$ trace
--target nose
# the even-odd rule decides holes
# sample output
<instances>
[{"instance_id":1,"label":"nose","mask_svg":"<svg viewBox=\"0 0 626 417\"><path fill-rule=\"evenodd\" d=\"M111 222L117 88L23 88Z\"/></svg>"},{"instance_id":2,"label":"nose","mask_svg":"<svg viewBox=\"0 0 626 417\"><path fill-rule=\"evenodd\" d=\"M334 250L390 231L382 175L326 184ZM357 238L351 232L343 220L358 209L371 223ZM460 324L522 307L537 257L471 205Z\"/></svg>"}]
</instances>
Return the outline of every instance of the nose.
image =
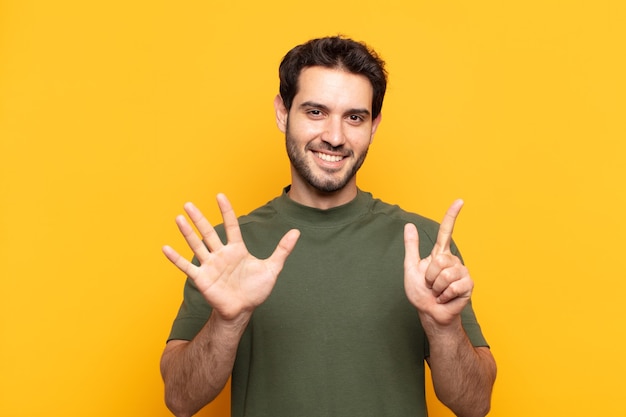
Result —
<instances>
[{"instance_id":1,"label":"nose","mask_svg":"<svg viewBox=\"0 0 626 417\"><path fill-rule=\"evenodd\" d=\"M321 139L329 144L333 147L337 147L343 145L345 142L345 138L343 122L341 118L337 117L329 117L325 125L325 129L321 137Z\"/></svg>"}]
</instances>

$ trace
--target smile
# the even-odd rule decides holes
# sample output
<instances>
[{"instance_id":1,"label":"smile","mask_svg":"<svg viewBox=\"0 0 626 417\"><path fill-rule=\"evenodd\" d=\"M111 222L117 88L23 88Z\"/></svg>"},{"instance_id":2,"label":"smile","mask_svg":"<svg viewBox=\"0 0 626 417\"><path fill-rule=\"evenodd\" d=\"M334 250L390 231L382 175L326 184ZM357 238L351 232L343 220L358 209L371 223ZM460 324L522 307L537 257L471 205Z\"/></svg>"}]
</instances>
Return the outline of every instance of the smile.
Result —
<instances>
[{"instance_id":1,"label":"smile","mask_svg":"<svg viewBox=\"0 0 626 417\"><path fill-rule=\"evenodd\" d=\"M325 161L330 162L337 162L341 161L344 157L342 156L334 155L330 155L319 152L317 152L316 155L319 158Z\"/></svg>"}]
</instances>

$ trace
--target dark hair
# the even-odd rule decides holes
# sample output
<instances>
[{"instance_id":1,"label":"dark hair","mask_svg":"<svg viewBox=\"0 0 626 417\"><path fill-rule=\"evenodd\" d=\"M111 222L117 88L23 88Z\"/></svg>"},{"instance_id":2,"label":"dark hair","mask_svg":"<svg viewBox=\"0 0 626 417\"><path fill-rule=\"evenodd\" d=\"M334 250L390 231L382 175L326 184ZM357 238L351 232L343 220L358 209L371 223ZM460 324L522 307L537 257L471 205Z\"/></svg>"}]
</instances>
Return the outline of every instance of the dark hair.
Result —
<instances>
[{"instance_id":1,"label":"dark hair","mask_svg":"<svg viewBox=\"0 0 626 417\"><path fill-rule=\"evenodd\" d=\"M362 75L368 78L373 88L372 113L373 118L377 117L381 110L386 89L387 79L387 73L384 67L385 63L376 52L363 43L339 36L334 36L311 40L292 49L285 55L279 67L280 89L280 94L286 109L290 109L294 98L298 91L298 80L302 69L314 66L343 69L351 73Z\"/></svg>"}]
</instances>

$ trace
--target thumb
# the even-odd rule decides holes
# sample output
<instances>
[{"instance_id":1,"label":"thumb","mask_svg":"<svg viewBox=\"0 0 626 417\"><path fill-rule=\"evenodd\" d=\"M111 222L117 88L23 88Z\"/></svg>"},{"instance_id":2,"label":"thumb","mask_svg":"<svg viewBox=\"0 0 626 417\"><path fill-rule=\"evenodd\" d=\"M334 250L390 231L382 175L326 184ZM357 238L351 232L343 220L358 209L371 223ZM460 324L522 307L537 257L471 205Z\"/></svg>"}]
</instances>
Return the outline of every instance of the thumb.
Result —
<instances>
[{"instance_id":1,"label":"thumb","mask_svg":"<svg viewBox=\"0 0 626 417\"><path fill-rule=\"evenodd\" d=\"M419 248L419 235L417 229L415 225L411 223L406 223L404 230L405 259L405 264L408 262L413 262L420 261Z\"/></svg>"},{"instance_id":2,"label":"thumb","mask_svg":"<svg viewBox=\"0 0 626 417\"><path fill-rule=\"evenodd\" d=\"M292 229L283 236L271 256L267 259L268 265L277 275L282 269L287 258L295 246L300 236L300 231L296 229Z\"/></svg>"}]
</instances>

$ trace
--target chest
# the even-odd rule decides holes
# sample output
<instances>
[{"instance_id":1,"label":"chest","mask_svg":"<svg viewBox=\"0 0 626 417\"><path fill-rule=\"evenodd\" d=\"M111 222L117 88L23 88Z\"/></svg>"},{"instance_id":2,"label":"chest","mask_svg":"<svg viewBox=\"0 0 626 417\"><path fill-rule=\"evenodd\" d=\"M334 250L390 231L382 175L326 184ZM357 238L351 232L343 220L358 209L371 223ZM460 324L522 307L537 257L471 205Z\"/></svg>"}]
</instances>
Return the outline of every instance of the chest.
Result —
<instances>
[{"instance_id":1,"label":"chest","mask_svg":"<svg viewBox=\"0 0 626 417\"><path fill-rule=\"evenodd\" d=\"M403 279L404 246L401 230L351 225L342 229L303 231L296 247L287 261L269 298L255 312L252 324L257 333L262 332L275 340L301 335L317 342L328 339L353 343L375 337L384 337L389 332L399 328L415 328L419 325L415 311L406 298Z\"/></svg>"}]
</instances>

